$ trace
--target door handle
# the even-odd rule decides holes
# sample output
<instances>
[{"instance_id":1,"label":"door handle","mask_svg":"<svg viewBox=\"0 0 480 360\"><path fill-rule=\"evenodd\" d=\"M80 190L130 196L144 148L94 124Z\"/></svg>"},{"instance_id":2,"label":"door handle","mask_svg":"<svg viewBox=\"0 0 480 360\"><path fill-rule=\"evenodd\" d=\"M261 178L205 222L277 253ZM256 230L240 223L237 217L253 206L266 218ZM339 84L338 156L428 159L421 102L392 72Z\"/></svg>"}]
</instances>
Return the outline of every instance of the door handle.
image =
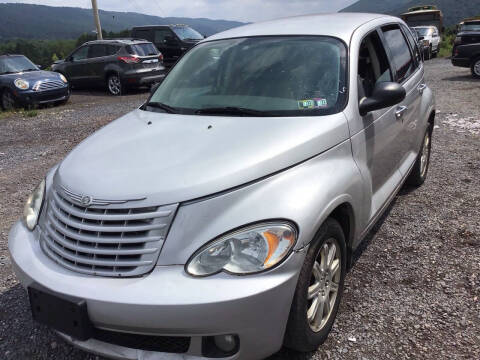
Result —
<instances>
[{"instance_id":1,"label":"door handle","mask_svg":"<svg viewBox=\"0 0 480 360\"><path fill-rule=\"evenodd\" d=\"M425 83L421 83L423 84L420 84L417 88L418 91L422 94L425 89L426 89L427 85Z\"/></svg>"},{"instance_id":2,"label":"door handle","mask_svg":"<svg viewBox=\"0 0 480 360\"><path fill-rule=\"evenodd\" d=\"M403 115L406 110L408 110L408 107L406 106L400 106L396 108L395 115L397 119L403 118L402 117Z\"/></svg>"}]
</instances>

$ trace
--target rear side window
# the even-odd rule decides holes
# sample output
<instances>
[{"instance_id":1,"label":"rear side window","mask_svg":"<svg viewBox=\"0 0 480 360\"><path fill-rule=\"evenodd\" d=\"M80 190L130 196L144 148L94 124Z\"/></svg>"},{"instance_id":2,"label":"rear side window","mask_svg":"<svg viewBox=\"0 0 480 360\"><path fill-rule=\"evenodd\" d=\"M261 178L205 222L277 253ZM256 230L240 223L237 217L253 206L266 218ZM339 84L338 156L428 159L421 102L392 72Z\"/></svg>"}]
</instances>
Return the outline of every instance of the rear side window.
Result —
<instances>
[{"instance_id":1,"label":"rear side window","mask_svg":"<svg viewBox=\"0 0 480 360\"><path fill-rule=\"evenodd\" d=\"M91 58L95 58L102 57L107 55L106 45L102 44L95 44L89 46L89 52L88 57Z\"/></svg>"},{"instance_id":2,"label":"rear side window","mask_svg":"<svg viewBox=\"0 0 480 360\"><path fill-rule=\"evenodd\" d=\"M133 35L135 38L148 40L150 41L152 40L151 35L151 30L149 29L145 29L147 30L134 30Z\"/></svg>"},{"instance_id":3,"label":"rear side window","mask_svg":"<svg viewBox=\"0 0 480 360\"><path fill-rule=\"evenodd\" d=\"M392 60L396 68L397 72L397 82L402 83L414 72L415 68L414 63L407 41L398 26L393 26L389 27L382 28L386 42L386 46L389 48L391 54Z\"/></svg>"},{"instance_id":4,"label":"rear side window","mask_svg":"<svg viewBox=\"0 0 480 360\"><path fill-rule=\"evenodd\" d=\"M159 44L166 42L167 38L169 38L173 37L173 34L171 30L167 29L159 29L154 31L154 43Z\"/></svg>"},{"instance_id":5,"label":"rear side window","mask_svg":"<svg viewBox=\"0 0 480 360\"><path fill-rule=\"evenodd\" d=\"M107 55L109 56L114 55L119 51L121 47L116 45L107 45Z\"/></svg>"},{"instance_id":6,"label":"rear side window","mask_svg":"<svg viewBox=\"0 0 480 360\"><path fill-rule=\"evenodd\" d=\"M151 43L143 43L139 44L131 45L127 46L127 50L129 54L141 56L146 56L157 55L160 53L159 52L155 46Z\"/></svg>"}]
</instances>

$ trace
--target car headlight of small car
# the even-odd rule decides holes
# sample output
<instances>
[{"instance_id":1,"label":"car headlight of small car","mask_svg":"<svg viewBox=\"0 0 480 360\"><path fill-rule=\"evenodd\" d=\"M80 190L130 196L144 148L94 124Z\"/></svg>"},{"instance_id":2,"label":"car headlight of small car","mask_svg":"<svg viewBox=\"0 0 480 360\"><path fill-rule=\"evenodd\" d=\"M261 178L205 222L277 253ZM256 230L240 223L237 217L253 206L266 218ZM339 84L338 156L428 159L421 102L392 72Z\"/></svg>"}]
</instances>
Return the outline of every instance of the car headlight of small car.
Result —
<instances>
[{"instance_id":1,"label":"car headlight of small car","mask_svg":"<svg viewBox=\"0 0 480 360\"><path fill-rule=\"evenodd\" d=\"M33 231L38 221L42 206L45 193L45 180L42 180L37 186L29 197L24 207L23 220L27 228L31 231Z\"/></svg>"},{"instance_id":2,"label":"car headlight of small car","mask_svg":"<svg viewBox=\"0 0 480 360\"><path fill-rule=\"evenodd\" d=\"M19 78L14 81L15 86L19 89L23 90L27 90L29 87L29 82L23 79L21 79Z\"/></svg>"},{"instance_id":3,"label":"car headlight of small car","mask_svg":"<svg viewBox=\"0 0 480 360\"><path fill-rule=\"evenodd\" d=\"M67 82L68 84L68 81L66 77L62 74L59 74L60 79L66 84Z\"/></svg>"},{"instance_id":4,"label":"car headlight of small car","mask_svg":"<svg viewBox=\"0 0 480 360\"><path fill-rule=\"evenodd\" d=\"M256 273L270 269L284 260L289 254L295 244L297 237L297 232L294 226L285 222L271 222L249 226L244 228L224 235L201 248L191 257L186 266L186 272L191 275L196 276L209 276L223 271L231 274L242 275Z\"/></svg>"}]
</instances>

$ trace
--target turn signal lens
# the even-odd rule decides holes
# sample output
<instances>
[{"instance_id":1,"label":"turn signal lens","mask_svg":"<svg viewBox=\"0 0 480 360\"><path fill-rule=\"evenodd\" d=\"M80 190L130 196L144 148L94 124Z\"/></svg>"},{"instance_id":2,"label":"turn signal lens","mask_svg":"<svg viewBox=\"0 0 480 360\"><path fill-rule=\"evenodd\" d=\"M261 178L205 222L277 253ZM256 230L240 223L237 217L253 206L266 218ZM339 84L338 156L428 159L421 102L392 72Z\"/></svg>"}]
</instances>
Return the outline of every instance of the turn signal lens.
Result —
<instances>
[{"instance_id":1,"label":"turn signal lens","mask_svg":"<svg viewBox=\"0 0 480 360\"><path fill-rule=\"evenodd\" d=\"M295 227L288 223L265 223L248 227L223 236L219 239L208 244L195 253L186 265L186 270L190 275L197 276L208 276L223 271L233 274L248 274L260 272L269 269L283 261L289 254L295 244L297 237L297 233Z\"/></svg>"}]
</instances>

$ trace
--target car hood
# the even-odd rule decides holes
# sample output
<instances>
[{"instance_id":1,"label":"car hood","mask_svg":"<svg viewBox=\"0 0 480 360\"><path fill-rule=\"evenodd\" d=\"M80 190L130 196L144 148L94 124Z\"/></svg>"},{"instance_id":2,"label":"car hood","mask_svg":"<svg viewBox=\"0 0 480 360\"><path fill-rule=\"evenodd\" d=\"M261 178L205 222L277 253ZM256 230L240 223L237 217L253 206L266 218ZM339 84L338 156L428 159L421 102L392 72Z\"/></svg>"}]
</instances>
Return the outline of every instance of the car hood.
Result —
<instances>
[{"instance_id":1,"label":"car hood","mask_svg":"<svg viewBox=\"0 0 480 360\"><path fill-rule=\"evenodd\" d=\"M346 119L343 113L328 116L279 118L203 116L168 114L136 110L111 123L82 142L65 158L58 168L54 180L56 186L62 186L75 193L99 199L147 199L148 206L175 203L198 198L216 193L254 181L304 161L348 139L348 128Z\"/></svg>"},{"instance_id":2,"label":"car hood","mask_svg":"<svg viewBox=\"0 0 480 360\"><path fill-rule=\"evenodd\" d=\"M41 71L36 71L24 72L12 74L2 75L2 78L6 79L7 78L12 80L12 81L19 78L24 79L32 83L37 81L44 80L53 80L51 79L58 80L59 78L59 74L54 72L39 70Z\"/></svg>"}]
</instances>

